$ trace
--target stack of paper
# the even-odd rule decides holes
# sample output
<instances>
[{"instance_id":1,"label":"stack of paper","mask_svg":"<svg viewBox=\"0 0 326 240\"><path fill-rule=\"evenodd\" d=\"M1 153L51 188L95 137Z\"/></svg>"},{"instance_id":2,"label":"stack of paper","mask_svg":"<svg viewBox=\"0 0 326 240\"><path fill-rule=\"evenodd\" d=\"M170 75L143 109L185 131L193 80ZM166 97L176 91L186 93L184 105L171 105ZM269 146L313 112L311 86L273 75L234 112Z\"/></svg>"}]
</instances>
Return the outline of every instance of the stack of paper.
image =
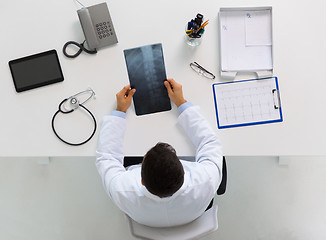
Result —
<instances>
[{"instance_id":1,"label":"stack of paper","mask_svg":"<svg viewBox=\"0 0 326 240\"><path fill-rule=\"evenodd\" d=\"M221 70L224 71L238 72L243 71L267 71L273 69L272 46L272 14L271 9L231 9L221 9L220 14L221 53Z\"/></svg>"}]
</instances>

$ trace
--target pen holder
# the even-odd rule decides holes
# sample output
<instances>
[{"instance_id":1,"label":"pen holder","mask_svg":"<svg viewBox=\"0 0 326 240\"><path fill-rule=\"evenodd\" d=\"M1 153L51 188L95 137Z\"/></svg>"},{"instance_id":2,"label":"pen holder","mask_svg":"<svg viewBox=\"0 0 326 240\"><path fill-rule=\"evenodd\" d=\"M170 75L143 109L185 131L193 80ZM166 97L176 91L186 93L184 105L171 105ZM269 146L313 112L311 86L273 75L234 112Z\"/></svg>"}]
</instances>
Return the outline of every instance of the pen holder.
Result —
<instances>
[{"instance_id":1,"label":"pen holder","mask_svg":"<svg viewBox=\"0 0 326 240\"><path fill-rule=\"evenodd\" d=\"M194 36L190 35L187 35L187 31L188 25L186 25L185 30L185 40L188 45L193 46L197 46L201 44L199 43L201 43L204 32L199 35Z\"/></svg>"}]
</instances>

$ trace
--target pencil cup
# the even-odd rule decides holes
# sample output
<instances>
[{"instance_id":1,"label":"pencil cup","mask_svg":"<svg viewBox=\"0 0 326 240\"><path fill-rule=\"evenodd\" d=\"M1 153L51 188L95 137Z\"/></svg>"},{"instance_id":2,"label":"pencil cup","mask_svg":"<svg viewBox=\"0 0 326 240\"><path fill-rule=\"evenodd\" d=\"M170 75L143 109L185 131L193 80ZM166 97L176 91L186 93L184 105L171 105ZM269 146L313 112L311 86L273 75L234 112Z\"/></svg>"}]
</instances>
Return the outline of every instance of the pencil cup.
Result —
<instances>
[{"instance_id":1,"label":"pencil cup","mask_svg":"<svg viewBox=\"0 0 326 240\"><path fill-rule=\"evenodd\" d=\"M185 30L186 30L185 39L186 43L191 46L196 46L200 45L201 41L202 41L203 33L199 35L194 36L190 35L187 35L187 24Z\"/></svg>"},{"instance_id":2,"label":"pencil cup","mask_svg":"<svg viewBox=\"0 0 326 240\"><path fill-rule=\"evenodd\" d=\"M196 38L190 37L186 35L186 41L188 45L192 46L196 46L200 45L201 41L202 38L200 37L201 38Z\"/></svg>"}]
</instances>

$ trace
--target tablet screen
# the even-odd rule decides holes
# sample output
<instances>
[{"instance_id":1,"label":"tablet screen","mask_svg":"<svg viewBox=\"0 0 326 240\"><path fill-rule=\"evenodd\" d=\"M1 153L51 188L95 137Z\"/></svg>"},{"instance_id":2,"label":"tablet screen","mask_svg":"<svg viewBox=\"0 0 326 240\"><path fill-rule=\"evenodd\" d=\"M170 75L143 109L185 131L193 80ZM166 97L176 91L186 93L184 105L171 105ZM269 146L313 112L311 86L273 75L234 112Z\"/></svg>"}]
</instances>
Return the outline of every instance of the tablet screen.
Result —
<instances>
[{"instance_id":1,"label":"tablet screen","mask_svg":"<svg viewBox=\"0 0 326 240\"><path fill-rule=\"evenodd\" d=\"M15 87L17 92L20 92L43 86L62 81L64 80L63 74L61 68L57 54L56 50L49 50L51 51L44 52L14 60L10 61L9 64Z\"/></svg>"}]
</instances>

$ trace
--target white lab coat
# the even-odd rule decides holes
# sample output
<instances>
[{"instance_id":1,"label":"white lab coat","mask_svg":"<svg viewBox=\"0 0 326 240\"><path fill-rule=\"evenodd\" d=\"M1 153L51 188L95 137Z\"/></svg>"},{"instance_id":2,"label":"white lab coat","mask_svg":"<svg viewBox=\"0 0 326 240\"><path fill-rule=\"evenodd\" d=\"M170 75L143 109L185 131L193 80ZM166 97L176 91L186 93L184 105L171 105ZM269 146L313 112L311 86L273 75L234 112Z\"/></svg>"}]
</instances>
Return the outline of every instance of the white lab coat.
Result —
<instances>
[{"instance_id":1,"label":"white lab coat","mask_svg":"<svg viewBox=\"0 0 326 240\"><path fill-rule=\"evenodd\" d=\"M99 137L96 164L99 173L102 178L105 189L112 200L119 208L137 222L148 226L157 227L165 227L181 225L188 223L199 217L205 210L216 193L222 177L222 152L221 145L215 134L196 106L191 106L184 110L177 119L196 147L196 162L181 161L185 171L184 182L180 189L170 197L162 198L152 194L141 184L141 165L137 165L132 167L127 170L123 167L123 141L126 125L126 119L112 115L104 117Z\"/></svg>"}]
</instances>

